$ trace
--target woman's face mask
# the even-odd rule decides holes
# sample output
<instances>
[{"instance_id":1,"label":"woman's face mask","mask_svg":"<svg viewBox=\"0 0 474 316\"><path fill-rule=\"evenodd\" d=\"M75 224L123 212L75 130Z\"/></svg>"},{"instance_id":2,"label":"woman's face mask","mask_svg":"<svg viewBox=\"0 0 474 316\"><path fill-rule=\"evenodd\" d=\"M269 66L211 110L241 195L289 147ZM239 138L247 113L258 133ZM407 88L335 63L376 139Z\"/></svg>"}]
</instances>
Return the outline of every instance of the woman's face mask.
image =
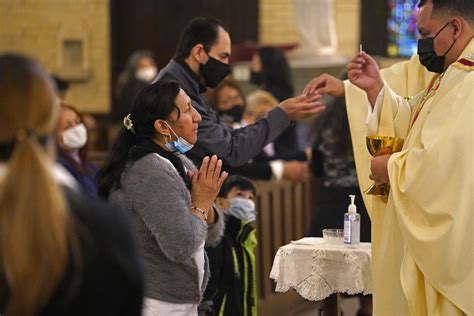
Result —
<instances>
[{"instance_id":1,"label":"woman's face mask","mask_svg":"<svg viewBox=\"0 0 474 316\"><path fill-rule=\"evenodd\" d=\"M263 75L261 71L254 71L252 70L250 74L250 82L255 85L258 86L262 85L264 81Z\"/></svg>"},{"instance_id":2,"label":"woman's face mask","mask_svg":"<svg viewBox=\"0 0 474 316\"><path fill-rule=\"evenodd\" d=\"M84 124L83 123L79 123L73 127L68 129L63 132L62 137L62 141L65 147L69 149L79 149L85 146L85 145L87 141L87 130Z\"/></svg>"},{"instance_id":3,"label":"woman's face mask","mask_svg":"<svg viewBox=\"0 0 474 316\"><path fill-rule=\"evenodd\" d=\"M228 121L232 123L239 122L242 120L243 112L243 106L239 104L235 104L237 105L233 105L230 109L222 111L218 111L219 114L224 121Z\"/></svg>"},{"instance_id":4,"label":"woman's face mask","mask_svg":"<svg viewBox=\"0 0 474 316\"><path fill-rule=\"evenodd\" d=\"M137 70L135 74L136 79L148 83L152 81L157 76L158 70L156 67L150 66L149 67L145 67Z\"/></svg>"},{"instance_id":5,"label":"woman's face mask","mask_svg":"<svg viewBox=\"0 0 474 316\"><path fill-rule=\"evenodd\" d=\"M167 122L165 121L168 126L173 134L175 135L177 139L176 141L172 141L166 142L165 146L169 151L174 152L178 152L182 154L184 154L193 148L194 145L189 143L185 139L180 136L178 136Z\"/></svg>"}]
</instances>

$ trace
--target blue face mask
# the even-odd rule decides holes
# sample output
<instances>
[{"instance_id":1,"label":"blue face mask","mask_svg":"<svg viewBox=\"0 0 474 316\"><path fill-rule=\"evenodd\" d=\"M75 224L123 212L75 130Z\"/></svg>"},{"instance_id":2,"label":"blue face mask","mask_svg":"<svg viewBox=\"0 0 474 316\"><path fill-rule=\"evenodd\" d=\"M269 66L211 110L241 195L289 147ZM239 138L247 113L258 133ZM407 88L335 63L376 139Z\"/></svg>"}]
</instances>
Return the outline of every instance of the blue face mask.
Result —
<instances>
[{"instance_id":1,"label":"blue face mask","mask_svg":"<svg viewBox=\"0 0 474 316\"><path fill-rule=\"evenodd\" d=\"M236 197L231 199L231 203L228 210L228 214L247 222L254 221L256 220L256 215L257 213L255 207L255 203L251 200L244 198L240 197Z\"/></svg>"},{"instance_id":2,"label":"blue face mask","mask_svg":"<svg viewBox=\"0 0 474 316\"><path fill-rule=\"evenodd\" d=\"M165 144L166 147L169 151L174 152L178 152L182 154L184 154L193 148L194 145L189 143L183 138L177 135L168 123L166 121L166 123L172 132L177 138L177 140L175 141L170 141Z\"/></svg>"}]
</instances>

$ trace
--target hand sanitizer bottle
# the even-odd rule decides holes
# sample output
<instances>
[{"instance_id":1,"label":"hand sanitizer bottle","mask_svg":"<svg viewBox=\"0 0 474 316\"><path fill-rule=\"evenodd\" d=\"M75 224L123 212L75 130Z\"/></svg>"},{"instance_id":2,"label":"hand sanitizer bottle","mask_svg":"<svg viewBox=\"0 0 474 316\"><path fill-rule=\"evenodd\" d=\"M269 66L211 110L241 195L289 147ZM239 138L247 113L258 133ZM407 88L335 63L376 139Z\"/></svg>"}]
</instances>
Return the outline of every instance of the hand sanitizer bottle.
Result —
<instances>
[{"instance_id":1,"label":"hand sanitizer bottle","mask_svg":"<svg viewBox=\"0 0 474 316\"><path fill-rule=\"evenodd\" d=\"M344 243L346 247L356 247L360 242L360 214L357 213L357 209L354 203L355 199L355 195L350 195L351 203L348 208L348 213L345 213L344 218Z\"/></svg>"}]
</instances>

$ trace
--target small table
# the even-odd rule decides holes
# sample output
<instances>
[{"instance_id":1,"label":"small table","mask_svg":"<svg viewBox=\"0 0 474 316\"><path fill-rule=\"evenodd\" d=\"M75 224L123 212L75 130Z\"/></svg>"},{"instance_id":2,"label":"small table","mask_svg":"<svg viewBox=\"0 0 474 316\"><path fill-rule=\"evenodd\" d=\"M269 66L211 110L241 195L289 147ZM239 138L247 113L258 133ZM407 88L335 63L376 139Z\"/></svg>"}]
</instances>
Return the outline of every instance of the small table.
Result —
<instances>
[{"instance_id":1,"label":"small table","mask_svg":"<svg viewBox=\"0 0 474 316\"><path fill-rule=\"evenodd\" d=\"M285 292L292 288L296 290L303 298L313 301L321 301L335 293L359 294L357 293L370 294L372 290L371 267L371 243L362 243L355 248L346 248L342 243L338 244L328 243L322 238L313 238L309 237L292 242L287 245L280 247L275 257L269 278L275 279L277 292Z\"/></svg>"}]
</instances>

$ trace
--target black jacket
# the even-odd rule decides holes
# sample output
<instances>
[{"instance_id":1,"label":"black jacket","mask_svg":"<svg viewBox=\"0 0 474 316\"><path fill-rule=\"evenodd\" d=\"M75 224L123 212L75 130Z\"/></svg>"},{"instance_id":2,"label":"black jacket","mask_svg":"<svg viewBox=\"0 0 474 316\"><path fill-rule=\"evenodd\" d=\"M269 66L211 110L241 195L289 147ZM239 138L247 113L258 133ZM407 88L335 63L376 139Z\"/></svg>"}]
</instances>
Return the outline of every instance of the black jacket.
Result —
<instances>
[{"instance_id":1,"label":"black jacket","mask_svg":"<svg viewBox=\"0 0 474 316\"><path fill-rule=\"evenodd\" d=\"M199 125L198 136L198 140L192 150L186 155L199 167L204 156L215 154L230 166L236 167L244 164L261 152L264 146L278 137L290 124L290 120L284 111L279 106L269 112L267 117L259 120L255 124L237 129L233 129L225 125L221 120L218 114L209 106L206 98L202 94L206 88L199 84L199 79L193 72L188 65L181 61L172 60L159 72L158 79L167 78L174 79L178 81L183 89L191 99L193 105L202 117L202 121Z\"/></svg>"},{"instance_id":2,"label":"black jacket","mask_svg":"<svg viewBox=\"0 0 474 316\"><path fill-rule=\"evenodd\" d=\"M264 151L260 152L255 158L241 166L237 167L232 167L226 164L225 163L223 169L230 174L236 174L247 177L252 179L261 180L270 180L273 176L273 172L271 167L270 162L274 160L280 160L289 161L293 160L302 161L306 161L307 159L305 152L297 150L297 151L280 154L276 153L276 156L270 156Z\"/></svg>"},{"instance_id":3,"label":"black jacket","mask_svg":"<svg viewBox=\"0 0 474 316\"><path fill-rule=\"evenodd\" d=\"M70 210L80 233L80 253L82 261L82 270L79 271L70 264L66 269L62 280L51 298L43 310L39 315L57 316L64 315L113 316L122 315L126 316L141 315L143 292L143 281L142 266L135 246L135 242L126 217L122 210L78 194L69 189L65 189L66 195ZM5 283L0 272L0 315L3 311L8 295L8 289L3 286ZM31 263L35 262L33 257Z\"/></svg>"},{"instance_id":4,"label":"black jacket","mask_svg":"<svg viewBox=\"0 0 474 316\"><path fill-rule=\"evenodd\" d=\"M203 306L200 307L200 315L223 315L227 316L256 315L256 291L255 258L253 252L256 245L255 230L248 224L232 216L226 216L226 222L225 233L220 243L215 247L207 247L206 249L210 264L211 276L204 295Z\"/></svg>"}]
</instances>

